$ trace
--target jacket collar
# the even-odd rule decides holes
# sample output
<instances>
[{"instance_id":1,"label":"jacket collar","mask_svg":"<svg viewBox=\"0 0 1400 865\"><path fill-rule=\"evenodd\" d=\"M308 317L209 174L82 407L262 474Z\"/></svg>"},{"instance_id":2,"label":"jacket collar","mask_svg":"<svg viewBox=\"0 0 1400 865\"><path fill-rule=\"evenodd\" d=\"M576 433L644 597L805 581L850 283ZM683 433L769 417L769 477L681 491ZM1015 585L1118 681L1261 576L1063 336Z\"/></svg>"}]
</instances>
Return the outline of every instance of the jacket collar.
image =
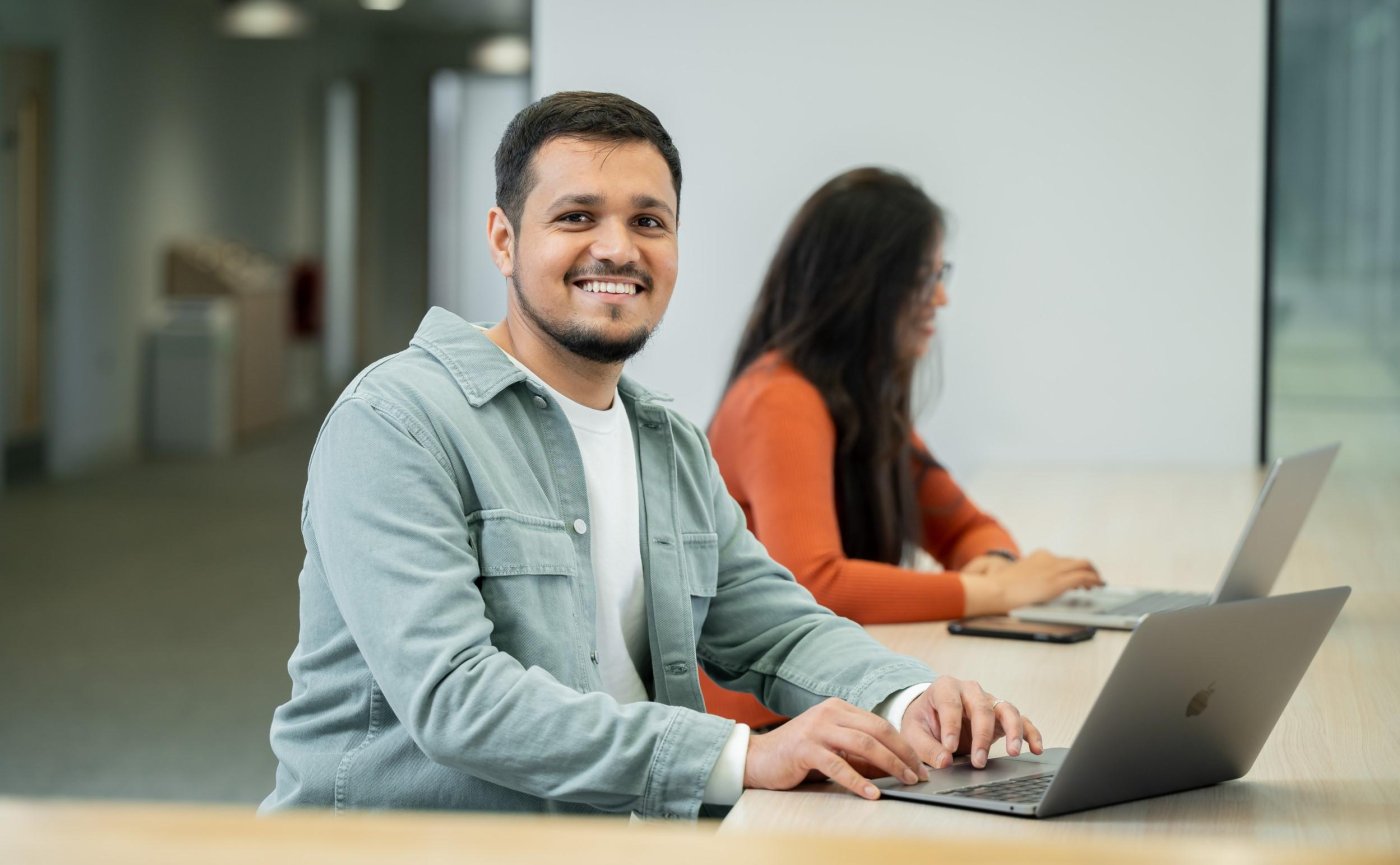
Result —
<instances>
[{"instance_id":1,"label":"jacket collar","mask_svg":"<svg viewBox=\"0 0 1400 865\"><path fill-rule=\"evenodd\" d=\"M422 320L410 344L427 352L439 361L451 373L471 405L479 408L511 385L525 380L527 376L476 326L440 307L432 307ZM624 397L640 402L671 401L670 395L648 390L625 375L619 380L618 389Z\"/></svg>"}]
</instances>

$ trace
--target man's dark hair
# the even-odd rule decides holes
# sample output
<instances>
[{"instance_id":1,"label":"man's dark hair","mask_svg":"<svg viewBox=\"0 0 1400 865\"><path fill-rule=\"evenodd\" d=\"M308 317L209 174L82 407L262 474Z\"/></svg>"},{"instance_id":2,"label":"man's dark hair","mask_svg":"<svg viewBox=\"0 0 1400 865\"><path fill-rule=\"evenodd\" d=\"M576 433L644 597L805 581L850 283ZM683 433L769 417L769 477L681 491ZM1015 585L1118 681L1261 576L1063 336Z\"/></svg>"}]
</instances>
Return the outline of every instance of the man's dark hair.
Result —
<instances>
[{"instance_id":1,"label":"man's dark hair","mask_svg":"<svg viewBox=\"0 0 1400 865\"><path fill-rule=\"evenodd\" d=\"M512 226L518 227L523 205L535 182L531 168L534 155L547 142L560 136L600 142L645 141L656 147L669 168L679 205L682 176L679 153L669 134L651 111L630 99L616 94L584 91L565 91L547 96L521 110L508 125L495 154L496 202L503 210Z\"/></svg>"}]
</instances>

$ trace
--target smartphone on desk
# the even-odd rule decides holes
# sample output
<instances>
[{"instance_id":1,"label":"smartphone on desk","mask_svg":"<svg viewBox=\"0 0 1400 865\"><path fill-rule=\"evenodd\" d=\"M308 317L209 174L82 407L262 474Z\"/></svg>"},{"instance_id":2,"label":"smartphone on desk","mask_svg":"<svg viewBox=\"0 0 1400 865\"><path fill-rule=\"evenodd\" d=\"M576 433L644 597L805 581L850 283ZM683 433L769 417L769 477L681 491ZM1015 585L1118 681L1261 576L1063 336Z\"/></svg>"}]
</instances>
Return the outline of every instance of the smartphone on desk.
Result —
<instances>
[{"instance_id":1,"label":"smartphone on desk","mask_svg":"<svg viewBox=\"0 0 1400 865\"><path fill-rule=\"evenodd\" d=\"M1033 622L1024 621L1008 616L981 616L949 622L948 629L950 633L958 635L994 637L1057 643L1074 643L1090 639L1096 632L1096 628L1077 625Z\"/></svg>"}]
</instances>

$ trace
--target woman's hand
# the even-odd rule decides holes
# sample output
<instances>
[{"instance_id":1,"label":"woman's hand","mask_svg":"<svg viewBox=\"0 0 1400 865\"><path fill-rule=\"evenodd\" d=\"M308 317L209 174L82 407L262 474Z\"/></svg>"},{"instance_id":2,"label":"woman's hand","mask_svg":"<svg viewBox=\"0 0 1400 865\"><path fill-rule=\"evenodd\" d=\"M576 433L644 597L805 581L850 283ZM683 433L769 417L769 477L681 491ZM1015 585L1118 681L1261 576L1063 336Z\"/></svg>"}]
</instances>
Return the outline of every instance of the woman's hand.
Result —
<instances>
[{"instance_id":1,"label":"woman's hand","mask_svg":"<svg viewBox=\"0 0 1400 865\"><path fill-rule=\"evenodd\" d=\"M980 576L985 576L1001 570L1014 564L1015 560L1000 555L984 554L967 562L959 569L961 573Z\"/></svg>"},{"instance_id":2,"label":"woman's hand","mask_svg":"<svg viewBox=\"0 0 1400 865\"><path fill-rule=\"evenodd\" d=\"M980 575L963 570L963 585L966 593L965 612L967 616L1000 614L1016 608L1052 599L1069 590L1103 585L1103 581L1094 567L1087 559L1061 557L1044 550L1036 550L1018 561Z\"/></svg>"}]
</instances>

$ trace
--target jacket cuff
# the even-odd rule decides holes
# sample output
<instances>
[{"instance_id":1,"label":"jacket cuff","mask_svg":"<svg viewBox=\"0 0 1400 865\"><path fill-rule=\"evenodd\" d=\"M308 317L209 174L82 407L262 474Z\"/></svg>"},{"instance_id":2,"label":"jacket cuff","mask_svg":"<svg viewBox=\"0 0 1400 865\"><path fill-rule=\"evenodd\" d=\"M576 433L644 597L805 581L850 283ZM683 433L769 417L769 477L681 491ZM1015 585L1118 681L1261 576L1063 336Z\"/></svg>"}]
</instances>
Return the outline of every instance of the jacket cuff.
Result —
<instances>
[{"instance_id":1,"label":"jacket cuff","mask_svg":"<svg viewBox=\"0 0 1400 865\"><path fill-rule=\"evenodd\" d=\"M671 721L661 738L651 764L646 790L643 797L641 816L647 818L696 820L698 816L706 788L724 748L735 728L734 721L682 708L676 708Z\"/></svg>"},{"instance_id":2,"label":"jacket cuff","mask_svg":"<svg viewBox=\"0 0 1400 865\"><path fill-rule=\"evenodd\" d=\"M938 676L928 667L911 659L899 663L887 665L875 671L865 680L848 701L859 708L874 712L877 705L896 693L910 687L934 681Z\"/></svg>"}]
</instances>

